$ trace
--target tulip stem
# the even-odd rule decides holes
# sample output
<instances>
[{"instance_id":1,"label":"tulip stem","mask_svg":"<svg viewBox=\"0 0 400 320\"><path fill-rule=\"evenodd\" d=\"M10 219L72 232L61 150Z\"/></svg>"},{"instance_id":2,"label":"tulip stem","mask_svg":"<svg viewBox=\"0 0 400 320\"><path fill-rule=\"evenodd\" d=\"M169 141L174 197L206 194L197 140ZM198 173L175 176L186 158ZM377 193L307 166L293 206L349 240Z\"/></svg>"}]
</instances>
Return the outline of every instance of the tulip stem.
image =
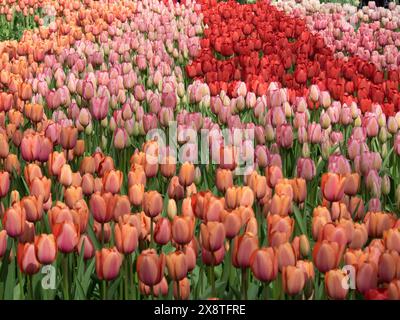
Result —
<instances>
[{"instance_id":1,"label":"tulip stem","mask_svg":"<svg viewBox=\"0 0 400 320\"><path fill-rule=\"evenodd\" d=\"M105 236L104 223L102 223L101 226L101 245L103 249L104 246L104 240Z\"/></svg>"},{"instance_id":2,"label":"tulip stem","mask_svg":"<svg viewBox=\"0 0 400 320\"><path fill-rule=\"evenodd\" d=\"M153 248L154 246L154 237L153 232L154 234L153 227L153 218L151 218L150 233L151 236L150 241L150 248Z\"/></svg>"},{"instance_id":3,"label":"tulip stem","mask_svg":"<svg viewBox=\"0 0 400 320\"><path fill-rule=\"evenodd\" d=\"M28 298L29 300L33 300L34 299L33 294L32 276L33 275L28 275L27 278L27 284L28 294Z\"/></svg>"},{"instance_id":4,"label":"tulip stem","mask_svg":"<svg viewBox=\"0 0 400 320\"><path fill-rule=\"evenodd\" d=\"M214 266L210 265L212 266L209 266L210 279L211 283L212 291L212 296L215 297L216 297L215 281Z\"/></svg>"},{"instance_id":5,"label":"tulip stem","mask_svg":"<svg viewBox=\"0 0 400 320\"><path fill-rule=\"evenodd\" d=\"M243 300L247 300L249 298L247 297L248 285L247 281L248 275L248 269L246 268L242 268L242 298Z\"/></svg>"},{"instance_id":6,"label":"tulip stem","mask_svg":"<svg viewBox=\"0 0 400 320\"><path fill-rule=\"evenodd\" d=\"M102 288L102 292L103 300L107 300L107 287L106 287L107 285L106 280L102 280L102 284L101 282Z\"/></svg>"},{"instance_id":7,"label":"tulip stem","mask_svg":"<svg viewBox=\"0 0 400 320\"><path fill-rule=\"evenodd\" d=\"M264 300L268 300L268 296L269 282L265 282L264 284L264 288L263 292L264 296Z\"/></svg>"},{"instance_id":8,"label":"tulip stem","mask_svg":"<svg viewBox=\"0 0 400 320\"><path fill-rule=\"evenodd\" d=\"M126 255L125 258L125 274L124 281L125 295L125 299L129 299L129 285L128 281L130 276L129 269L129 255Z\"/></svg>"},{"instance_id":9,"label":"tulip stem","mask_svg":"<svg viewBox=\"0 0 400 320\"><path fill-rule=\"evenodd\" d=\"M69 300L69 296L68 279L68 255L65 253L63 257L63 273L64 287L63 285L64 293L64 300Z\"/></svg>"}]
</instances>

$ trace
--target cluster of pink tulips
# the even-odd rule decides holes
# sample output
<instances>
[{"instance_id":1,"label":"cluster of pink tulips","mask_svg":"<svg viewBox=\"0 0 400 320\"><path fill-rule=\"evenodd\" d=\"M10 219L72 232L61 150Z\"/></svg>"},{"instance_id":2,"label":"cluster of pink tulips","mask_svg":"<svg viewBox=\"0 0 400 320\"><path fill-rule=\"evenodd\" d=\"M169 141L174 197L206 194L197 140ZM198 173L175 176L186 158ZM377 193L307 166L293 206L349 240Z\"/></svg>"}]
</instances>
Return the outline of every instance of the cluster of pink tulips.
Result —
<instances>
[{"instance_id":1,"label":"cluster of pink tulips","mask_svg":"<svg viewBox=\"0 0 400 320\"><path fill-rule=\"evenodd\" d=\"M302 82L301 89L288 89L273 76L264 78L263 90L254 90L245 80L227 81L218 88L199 76L194 79L186 71L199 74L211 67L204 59L195 67L210 34L209 24L216 24L235 11L247 34L241 34L241 50L247 53L244 43L254 35L251 15L270 6L268 0L252 5L239 5L230 0L231 11L222 10L221 4L211 0L176 2L152 0L32 1L20 3L30 8L46 8L37 15L38 27L24 29L21 39L0 42L0 298L5 299L265 299L400 299L400 113L386 108L386 95L381 105L368 99L339 101L317 83ZM361 12L372 20L389 19L380 27L363 23L356 31L350 8L304 2L276 4L286 12L304 18L311 31L323 30L324 45L334 47L339 59L358 54L360 58L374 63L384 72L398 67L395 30L397 6L389 13L371 6ZM229 58L243 61L248 57L224 56L230 45L216 38L218 52L209 50L216 60L218 78L234 72L225 62ZM371 53L368 57L350 47L365 34L371 37L363 47ZM391 74L391 90L398 93L397 71ZM237 27L222 25L220 32L235 35ZM48 23L43 23L45 12L55 17ZM259 55L268 54L269 46L264 46ZM380 51L378 60L372 59L374 50ZM342 39L334 38L339 29ZM338 12L328 13L330 7Z\"/></svg>"}]
</instances>

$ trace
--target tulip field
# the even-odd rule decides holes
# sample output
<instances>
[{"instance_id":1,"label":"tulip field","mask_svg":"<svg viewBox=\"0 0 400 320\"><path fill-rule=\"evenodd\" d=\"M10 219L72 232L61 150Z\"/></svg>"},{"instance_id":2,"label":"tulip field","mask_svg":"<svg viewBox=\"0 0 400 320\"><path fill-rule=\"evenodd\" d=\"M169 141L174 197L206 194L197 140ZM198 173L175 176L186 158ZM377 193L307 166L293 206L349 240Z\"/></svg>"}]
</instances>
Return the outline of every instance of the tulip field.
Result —
<instances>
[{"instance_id":1,"label":"tulip field","mask_svg":"<svg viewBox=\"0 0 400 320\"><path fill-rule=\"evenodd\" d=\"M0 300L191 300L204 299L243 300L400 300L400 5L390 1L388 9L371 2L361 7L355 1L279 0L236 1L198 0L0 0Z\"/></svg>"}]
</instances>

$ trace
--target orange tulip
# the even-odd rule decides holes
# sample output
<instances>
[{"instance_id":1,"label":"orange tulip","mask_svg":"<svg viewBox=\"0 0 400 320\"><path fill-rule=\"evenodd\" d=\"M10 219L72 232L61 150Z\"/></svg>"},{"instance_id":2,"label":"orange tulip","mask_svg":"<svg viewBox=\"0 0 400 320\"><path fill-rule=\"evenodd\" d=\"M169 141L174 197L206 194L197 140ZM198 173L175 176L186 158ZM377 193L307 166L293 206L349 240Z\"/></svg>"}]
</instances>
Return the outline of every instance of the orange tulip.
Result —
<instances>
[{"instance_id":1,"label":"orange tulip","mask_svg":"<svg viewBox=\"0 0 400 320\"><path fill-rule=\"evenodd\" d=\"M102 280L110 281L118 277L122 263L123 257L114 246L113 248L103 248L96 252L96 269L97 277Z\"/></svg>"},{"instance_id":2,"label":"orange tulip","mask_svg":"<svg viewBox=\"0 0 400 320\"><path fill-rule=\"evenodd\" d=\"M344 193L344 189L346 178L335 173L331 173L329 172L323 174L321 180L321 188L324 198L331 202L333 202L340 201L343 197Z\"/></svg>"},{"instance_id":3,"label":"orange tulip","mask_svg":"<svg viewBox=\"0 0 400 320\"><path fill-rule=\"evenodd\" d=\"M110 192L113 194L115 194L119 192L121 188L123 181L123 175L121 171L117 170L111 170L107 172L103 176L102 180L105 192Z\"/></svg>"},{"instance_id":4,"label":"orange tulip","mask_svg":"<svg viewBox=\"0 0 400 320\"><path fill-rule=\"evenodd\" d=\"M377 288L378 276L378 272L376 264L371 262L365 261L367 262L365 262L358 266L356 273L356 286L358 291L362 293L364 293L371 289L373 289Z\"/></svg>"},{"instance_id":5,"label":"orange tulip","mask_svg":"<svg viewBox=\"0 0 400 320\"><path fill-rule=\"evenodd\" d=\"M7 249L7 245L8 239L7 231L5 230L1 230L0 233L0 260L4 256Z\"/></svg>"},{"instance_id":6,"label":"orange tulip","mask_svg":"<svg viewBox=\"0 0 400 320\"><path fill-rule=\"evenodd\" d=\"M175 216L172 223L172 238L174 241L180 245L184 245L189 243L192 239L194 234L194 222L195 224L194 218L189 217L185 217Z\"/></svg>"},{"instance_id":7,"label":"orange tulip","mask_svg":"<svg viewBox=\"0 0 400 320\"><path fill-rule=\"evenodd\" d=\"M365 217L364 219L364 223L365 223L368 230L368 235L371 237L375 238L382 237L384 232L384 231L388 230L393 227L396 221L396 218L392 215L387 213L381 212L368 212Z\"/></svg>"},{"instance_id":8,"label":"orange tulip","mask_svg":"<svg viewBox=\"0 0 400 320\"><path fill-rule=\"evenodd\" d=\"M229 188L233 186L233 176L231 171L226 169L222 169L218 168L216 171L216 173L215 182L218 190L223 193Z\"/></svg>"},{"instance_id":9,"label":"orange tulip","mask_svg":"<svg viewBox=\"0 0 400 320\"><path fill-rule=\"evenodd\" d=\"M398 253L400 254L400 231L397 227L397 229L388 229L388 230L384 232L383 238L385 243L386 248L389 250L394 250Z\"/></svg>"},{"instance_id":10,"label":"orange tulip","mask_svg":"<svg viewBox=\"0 0 400 320\"><path fill-rule=\"evenodd\" d=\"M188 278L185 278L180 281L179 280L179 292L178 290L178 282L174 282L173 286L173 290L174 298L178 300L188 300L190 295L190 280L189 282Z\"/></svg>"},{"instance_id":11,"label":"orange tulip","mask_svg":"<svg viewBox=\"0 0 400 320\"><path fill-rule=\"evenodd\" d=\"M55 237L57 242L57 246L60 251L64 253L68 253L74 251L78 243L79 239L79 226L75 225L70 222L61 222L63 223L56 224L53 228L53 233Z\"/></svg>"},{"instance_id":12,"label":"orange tulip","mask_svg":"<svg viewBox=\"0 0 400 320\"><path fill-rule=\"evenodd\" d=\"M185 187L190 185L193 183L194 179L194 175L195 169L193 164L191 163L186 162L182 164L182 165L179 172L179 183L183 186Z\"/></svg>"},{"instance_id":13,"label":"orange tulip","mask_svg":"<svg viewBox=\"0 0 400 320\"><path fill-rule=\"evenodd\" d=\"M59 175L64 164L66 164L65 154L63 152L59 152L55 151L50 154L47 164L48 164L49 173L52 175L57 176Z\"/></svg>"},{"instance_id":14,"label":"orange tulip","mask_svg":"<svg viewBox=\"0 0 400 320\"><path fill-rule=\"evenodd\" d=\"M230 239L234 238L239 232L241 227L241 219L239 215L235 212L230 212L225 214L223 218L223 222L227 238Z\"/></svg>"},{"instance_id":15,"label":"orange tulip","mask_svg":"<svg viewBox=\"0 0 400 320\"><path fill-rule=\"evenodd\" d=\"M78 129L74 127L63 127L61 128L60 139L60 143L63 148L67 150L70 150L74 148L77 142L78 136Z\"/></svg>"},{"instance_id":16,"label":"orange tulip","mask_svg":"<svg viewBox=\"0 0 400 320\"><path fill-rule=\"evenodd\" d=\"M161 253L159 257L157 253L154 249L148 249L143 251L142 251L138 258L136 266L136 271L137 269L139 279L145 284L149 286L153 286L157 284L162 280L164 272L165 266L165 255Z\"/></svg>"},{"instance_id":17,"label":"orange tulip","mask_svg":"<svg viewBox=\"0 0 400 320\"><path fill-rule=\"evenodd\" d=\"M347 275L342 271L338 269L334 269L327 272L326 271L325 278L325 289L328 296L333 299L338 300L344 300L346 297L348 292L348 288L344 287L342 283L347 283L346 279Z\"/></svg>"},{"instance_id":18,"label":"orange tulip","mask_svg":"<svg viewBox=\"0 0 400 320\"><path fill-rule=\"evenodd\" d=\"M57 256L57 247L55 239L53 234L42 234L36 237L35 238L35 250L36 256L39 262L46 265L47 264L52 264L55 260Z\"/></svg>"},{"instance_id":19,"label":"orange tulip","mask_svg":"<svg viewBox=\"0 0 400 320\"><path fill-rule=\"evenodd\" d=\"M78 243L77 248L79 255L81 255L81 251L84 250L83 253L83 258L86 260L88 260L94 257L95 253L95 248L92 241L89 236L82 234Z\"/></svg>"},{"instance_id":20,"label":"orange tulip","mask_svg":"<svg viewBox=\"0 0 400 320\"><path fill-rule=\"evenodd\" d=\"M144 197L144 185L142 184L133 184L133 185L129 187L129 199L132 204L132 205L137 206L143 205L142 204Z\"/></svg>"},{"instance_id":21,"label":"orange tulip","mask_svg":"<svg viewBox=\"0 0 400 320\"><path fill-rule=\"evenodd\" d=\"M138 243L138 233L136 227L131 225L128 223L117 223L114 228L114 233L116 246L119 252L123 254L129 254L136 250Z\"/></svg>"},{"instance_id":22,"label":"orange tulip","mask_svg":"<svg viewBox=\"0 0 400 320\"><path fill-rule=\"evenodd\" d=\"M293 295L299 294L303 289L305 284L305 279L303 270L301 268L291 265L289 265L282 268L282 283L283 289L287 294L292 296Z\"/></svg>"},{"instance_id":23,"label":"orange tulip","mask_svg":"<svg viewBox=\"0 0 400 320\"><path fill-rule=\"evenodd\" d=\"M40 195L39 197L31 196L26 196L20 201L21 206L25 212L26 216L26 219L31 222L35 222L41 220L43 212L43 197Z\"/></svg>"},{"instance_id":24,"label":"orange tulip","mask_svg":"<svg viewBox=\"0 0 400 320\"><path fill-rule=\"evenodd\" d=\"M325 273L330 270L337 268L341 259L343 253L344 247L343 245L340 245L336 242L331 242L327 240L317 242L314 246L313 253L313 260L316 266L319 271Z\"/></svg>"},{"instance_id":25,"label":"orange tulip","mask_svg":"<svg viewBox=\"0 0 400 320\"><path fill-rule=\"evenodd\" d=\"M96 167L95 158L91 156L86 156L81 160L79 172L83 175L87 173L92 174L94 174L96 170Z\"/></svg>"},{"instance_id":26,"label":"orange tulip","mask_svg":"<svg viewBox=\"0 0 400 320\"><path fill-rule=\"evenodd\" d=\"M39 272L41 266L39 261L37 260L35 252L35 248L34 244L30 243L19 243L18 245L17 256L17 260L20 270L24 273L30 275L32 275L38 272Z\"/></svg>"},{"instance_id":27,"label":"orange tulip","mask_svg":"<svg viewBox=\"0 0 400 320\"><path fill-rule=\"evenodd\" d=\"M25 212L19 203L16 203L9 208L5 211L2 223L3 228L7 231L7 235L11 237L18 237L22 235L24 231L25 226L26 216Z\"/></svg>"},{"instance_id":28,"label":"orange tulip","mask_svg":"<svg viewBox=\"0 0 400 320\"><path fill-rule=\"evenodd\" d=\"M184 253L180 251L176 251L170 253L166 255L166 264L170 278L174 281L179 281L186 277L188 271L186 257Z\"/></svg>"},{"instance_id":29,"label":"orange tulip","mask_svg":"<svg viewBox=\"0 0 400 320\"><path fill-rule=\"evenodd\" d=\"M162 212L163 206L163 200L161 194L156 191L149 191L145 193L144 192L143 205L143 209L145 213L145 214L151 218L153 218L157 216Z\"/></svg>"},{"instance_id":30,"label":"orange tulip","mask_svg":"<svg viewBox=\"0 0 400 320\"><path fill-rule=\"evenodd\" d=\"M201 239L202 246L209 251L216 251L220 249L224 245L225 237L225 229L223 224L219 222L208 222L200 225Z\"/></svg>"},{"instance_id":31,"label":"orange tulip","mask_svg":"<svg viewBox=\"0 0 400 320\"><path fill-rule=\"evenodd\" d=\"M251 233L246 233L240 236L236 236L233 240L232 257L232 264L237 268L246 268L250 267L250 259L254 251L258 249L258 238Z\"/></svg>"},{"instance_id":32,"label":"orange tulip","mask_svg":"<svg viewBox=\"0 0 400 320\"><path fill-rule=\"evenodd\" d=\"M10 176L8 172L6 171L0 171L0 198L1 198L7 195L9 191L10 185Z\"/></svg>"},{"instance_id":33,"label":"orange tulip","mask_svg":"<svg viewBox=\"0 0 400 320\"><path fill-rule=\"evenodd\" d=\"M168 243L171 239L171 235L172 231L171 230L171 226L170 222L167 218L161 217L156 223L156 224L154 232L154 239L156 243L160 245L164 245Z\"/></svg>"},{"instance_id":34,"label":"orange tulip","mask_svg":"<svg viewBox=\"0 0 400 320\"><path fill-rule=\"evenodd\" d=\"M259 280L265 282L269 282L275 280L277 276L278 272L278 262L277 257L273 248L269 247L267 248L262 248L254 251L250 259L251 269L255 277Z\"/></svg>"}]
</instances>

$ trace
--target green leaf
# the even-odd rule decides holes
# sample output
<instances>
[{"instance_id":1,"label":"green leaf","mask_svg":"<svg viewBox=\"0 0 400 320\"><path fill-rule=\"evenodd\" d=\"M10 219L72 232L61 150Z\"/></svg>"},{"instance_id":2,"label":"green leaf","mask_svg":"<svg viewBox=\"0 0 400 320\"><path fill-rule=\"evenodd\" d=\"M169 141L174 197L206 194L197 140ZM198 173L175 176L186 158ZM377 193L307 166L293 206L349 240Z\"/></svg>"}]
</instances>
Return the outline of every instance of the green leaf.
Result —
<instances>
[{"instance_id":1,"label":"green leaf","mask_svg":"<svg viewBox=\"0 0 400 320\"><path fill-rule=\"evenodd\" d=\"M304 234L308 236L305 221L306 220L303 216L298 207L294 204L293 205L293 209L296 220L300 228L300 232L301 230L302 234Z\"/></svg>"},{"instance_id":2,"label":"green leaf","mask_svg":"<svg viewBox=\"0 0 400 320\"><path fill-rule=\"evenodd\" d=\"M110 287L108 288L107 293L107 299L115 299L115 293L118 292L118 291L122 276L120 275L119 277L112 281L112 283Z\"/></svg>"},{"instance_id":3,"label":"green leaf","mask_svg":"<svg viewBox=\"0 0 400 320\"><path fill-rule=\"evenodd\" d=\"M5 286L4 296L4 300L12 300L13 298L13 292L15 285L16 276L15 267L15 260L17 259L13 259L11 263L9 265L6 281Z\"/></svg>"}]
</instances>

